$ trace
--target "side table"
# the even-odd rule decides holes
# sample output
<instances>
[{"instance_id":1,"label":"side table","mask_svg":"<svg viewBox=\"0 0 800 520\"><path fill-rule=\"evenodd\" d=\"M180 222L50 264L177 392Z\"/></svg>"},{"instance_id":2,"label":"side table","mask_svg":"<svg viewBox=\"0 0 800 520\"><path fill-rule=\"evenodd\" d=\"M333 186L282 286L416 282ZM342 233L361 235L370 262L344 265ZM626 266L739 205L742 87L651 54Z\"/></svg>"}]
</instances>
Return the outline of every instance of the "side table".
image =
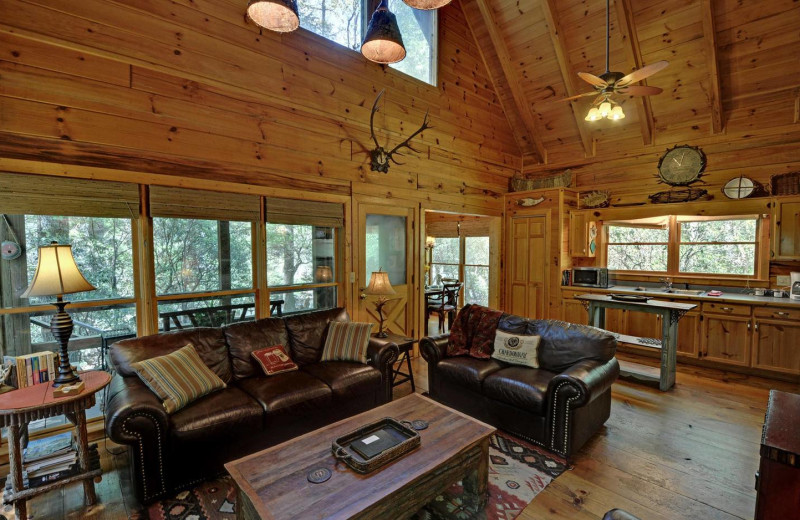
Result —
<instances>
[{"instance_id":1,"label":"side table","mask_svg":"<svg viewBox=\"0 0 800 520\"><path fill-rule=\"evenodd\" d=\"M397 386L408 381L411 383L412 393L416 391L410 359L412 346L418 341L416 339L392 333L388 333L388 337L384 338L377 338L374 333L371 339L390 343L394 343L398 346L399 352L398 358L395 364L392 368L392 387ZM404 360L406 364L408 372L401 372Z\"/></svg>"},{"instance_id":2,"label":"side table","mask_svg":"<svg viewBox=\"0 0 800 520\"><path fill-rule=\"evenodd\" d=\"M54 397L52 382L24 388L0 395L0 427L8 427L10 477L12 484L12 491L5 499L14 504L16 519L27 519L27 500L38 495L73 482L82 481L87 505L93 505L97 502L94 485L94 478L100 478L102 473L101 469L91 470L89 456L88 437L85 410L95 405L95 394L109 384L111 378L108 373L99 371L90 371L79 374L86 388L79 394L65 397ZM31 421L63 414L75 426L78 461L81 471L75 475L34 488L25 488L23 481L22 445L28 434L28 425Z\"/></svg>"}]
</instances>

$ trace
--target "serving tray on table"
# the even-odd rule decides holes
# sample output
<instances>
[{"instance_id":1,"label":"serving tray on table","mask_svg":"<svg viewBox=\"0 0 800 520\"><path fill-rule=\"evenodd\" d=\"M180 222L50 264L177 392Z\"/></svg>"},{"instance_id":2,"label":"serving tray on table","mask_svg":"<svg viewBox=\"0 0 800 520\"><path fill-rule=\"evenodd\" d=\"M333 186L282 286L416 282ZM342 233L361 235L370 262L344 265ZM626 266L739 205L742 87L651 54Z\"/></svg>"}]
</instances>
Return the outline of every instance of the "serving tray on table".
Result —
<instances>
[{"instance_id":1,"label":"serving tray on table","mask_svg":"<svg viewBox=\"0 0 800 520\"><path fill-rule=\"evenodd\" d=\"M389 417L385 417L338 438L333 441L331 451L335 457L357 472L363 474L369 473L402 456L420 446L421 440L419 433L413 429L409 421L399 421ZM369 457L365 457L359 450L363 450L365 439L368 447L372 442L393 441L393 445Z\"/></svg>"}]
</instances>

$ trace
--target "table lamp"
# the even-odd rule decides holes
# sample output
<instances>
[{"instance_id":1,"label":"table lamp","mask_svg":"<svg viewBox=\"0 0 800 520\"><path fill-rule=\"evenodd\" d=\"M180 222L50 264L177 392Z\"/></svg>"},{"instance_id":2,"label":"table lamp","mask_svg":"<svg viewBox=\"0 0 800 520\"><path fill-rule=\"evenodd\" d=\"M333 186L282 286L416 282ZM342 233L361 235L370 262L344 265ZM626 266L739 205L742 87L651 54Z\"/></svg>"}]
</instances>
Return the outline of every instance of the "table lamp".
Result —
<instances>
[{"instance_id":1,"label":"table lamp","mask_svg":"<svg viewBox=\"0 0 800 520\"><path fill-rule=\"evenodd\" d=\"M58 372L54 380L54 387L75 383L81 379L72 370L68 356L68 343L73 330L73 321L69 314L64 311L69 302L63 300L63 295L68 294L94 290L94 286L85 279L76 264L72 252L71 246L52 242L49 246L39 246L38 264L33 280L30 285L21 296L27 298L38 296L56 296L58 300L54 304L58 310L51 320L50 325L50 331L60 345Z\"/></svg>"},{"instance_id":2,"label":"table lamp","mask_svg":"<svg viewBox=\"0 0 800 520\"><path fill-rule=\"evenodd\" d=\"M365 292L366 295L375 296L379 297L375 302L376 309L378 313L380 322L379 326L379 330L375 337L381 338L385 338L389 336L383 329L384 319L382 311L383 307L389 300L386 296L396 295L396 291L392 287L389 280L388 273L379 269L377 272L372 272L369 284Z\"/></svg>"}]
</instances>

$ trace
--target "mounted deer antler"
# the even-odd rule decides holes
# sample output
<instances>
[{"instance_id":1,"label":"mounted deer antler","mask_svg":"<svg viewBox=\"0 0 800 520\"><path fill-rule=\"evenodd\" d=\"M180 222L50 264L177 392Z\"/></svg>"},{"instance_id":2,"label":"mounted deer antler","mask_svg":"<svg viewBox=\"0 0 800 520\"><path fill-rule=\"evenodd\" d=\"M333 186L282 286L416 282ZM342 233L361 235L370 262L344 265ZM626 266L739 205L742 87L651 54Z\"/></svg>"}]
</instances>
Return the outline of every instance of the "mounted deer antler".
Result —
<instances>
[{"instance_id":1,"label":"mounted deer antler","mask_svg":"<svg viewBox=\"0 0 800 520\"><path fill-rule=\"evenodd\" d=\"M410 135L406 140L394 147L391 151L387 151L379 144L375 135L373 122L375 113L379 110L378 104L385 90L382 90L376 98L371 111L370 122L371 135L372 139L375 144L375 148L370 152L371 162L371 170L388 173L390 160L399 166L403 164L394 159L394 155L402 155L398 150L404 147L418 153L420 153L409 144L411 140L426 129L432 128L429 124L427 110L422 124L419 129Z\"/></svg>"}]
</instances>

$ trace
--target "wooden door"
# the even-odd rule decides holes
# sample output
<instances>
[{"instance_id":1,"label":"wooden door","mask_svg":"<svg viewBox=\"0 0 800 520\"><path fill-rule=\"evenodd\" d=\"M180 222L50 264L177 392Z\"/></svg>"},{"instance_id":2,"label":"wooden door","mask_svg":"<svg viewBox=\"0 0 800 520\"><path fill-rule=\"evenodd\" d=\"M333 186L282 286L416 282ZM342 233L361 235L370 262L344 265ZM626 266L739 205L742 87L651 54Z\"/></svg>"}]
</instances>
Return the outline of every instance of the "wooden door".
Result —
<instances>
[{"instance_id":1,"label":"wooden door","mask_svg":"<svg viewBox=\"0 0 800 520\"><path fill-rule=\"evenodd\" d=\"M682 317L678 324L677 355L686 357L697 358L699 353L700 312L689 312Z\"/></svg>"},{"instance_id":2,"label":"wooden door","mask_svg":"<svg viewBox=\"0 0 800 520\"><path fill-rule=\"evenodd\" d=\"M380 269L389 273L390 283L396 294L386 297L390 300L383 306L384 330L403 335L414 336L414 298L410 298L414 289L414 221L415 213L413 208L395 207L378 204L358 202L356 208L358 241L356 269L356 283L359 292L357 314L358 321L379 323L379 318L375 303L378 297L366 295L365 291L369 284L371 273ZM377 327L373 329L377 333Z\"/></svg>"},{"instance_id":3,"label":"wooden door","mask_svg":"<svg viewBox=\"0 0 800 520\"><path fill-rule=\"evenodd\" d=\"M776 220L776 226L775 249L776 259L788 260L793 260L800 259L800 201L795 202L781 202L778 207L778 217Z\"/></svg>"},{"instance_id":4,"label":"wooden door","mask_svg":"<svg viewBox=\"0 0 800 520\"><path fill-rule=\"evenodd\" d=\"M703 319L702 358L711 361L741 366L749 366L750 362L751 332L751 321L749 317L739 317L719 316L704 314Z\"/></svg>"},{"instance_id":5,"label":"wooden door","mask_svg":"<svg viewBox=\"0 0 800 520\"><path fill-rule=\"evenodd\" d=\"M761 320L755 322L752 367L792 374L800 374L800 323L787 321L771 320Z\"/></svg>"},{"instance_id":6,"label":"wooden door","mask_svg":"<svg viewBox=\"0 0 800 520\"><path fill-rule=\"evenodd\" d=\"M542 216L518 217L512 217L509 232L509 248L508 311L513 314L531 318L544 318L548 261L547 244L547 217Z\"/></svg>"}]
</instances>

